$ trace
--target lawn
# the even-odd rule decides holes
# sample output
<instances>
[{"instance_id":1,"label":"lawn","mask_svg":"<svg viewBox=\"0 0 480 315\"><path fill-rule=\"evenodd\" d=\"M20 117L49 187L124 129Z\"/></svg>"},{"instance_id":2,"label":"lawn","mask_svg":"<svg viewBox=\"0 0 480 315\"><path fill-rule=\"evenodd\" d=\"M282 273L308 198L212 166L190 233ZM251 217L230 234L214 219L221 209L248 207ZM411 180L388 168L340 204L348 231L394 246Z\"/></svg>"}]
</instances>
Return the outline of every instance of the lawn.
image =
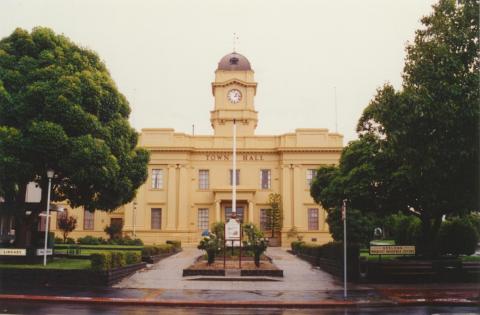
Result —
<instances>
[{"instance_id":1,"label":"lawn","mask_svg":"<svg viewBox=\"0 0 480 315\"><path fill-rule=\"evenodd\" d=\"M43 264L14 264L0 263L0 269L59 269L68 270L91 269L91 261L87 259L77 259L59 258L55 258L52 262L47 263L45 267Z\"/></svg>"},{"instance_id":2,"label":"lawn","mask_svg":"<svg viewBox=\"0 0 480 315\"><path fill-rule=\"evenodd\" d=\"M80 250L79 255L88 256L92 254L99 253L116 250L120 250L124 251L126 250L141 253L143 246L119 245L89 245L67 244L59 244L55 246L55 250L54 248L55 253L60 254L65 254L69 253L68 248L70 248L70 254L73 248L79 248Z\"/></svg>"}]
</instances>

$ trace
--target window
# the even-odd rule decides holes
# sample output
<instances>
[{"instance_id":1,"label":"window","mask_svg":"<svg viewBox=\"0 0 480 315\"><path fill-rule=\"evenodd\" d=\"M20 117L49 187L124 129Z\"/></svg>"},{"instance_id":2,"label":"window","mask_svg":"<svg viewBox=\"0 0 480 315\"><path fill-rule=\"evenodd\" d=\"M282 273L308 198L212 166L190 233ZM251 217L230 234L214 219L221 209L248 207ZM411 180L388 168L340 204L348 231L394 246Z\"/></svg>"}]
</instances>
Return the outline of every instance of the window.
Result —
<instances>
[{"instance_id":1,"label":"window","mask_svg":"<svg viewBox=\"0 0 480 315\"><path fill-rule=\"evenodd\" d=\"M208 189L209 189L209 170L199 170L199 189L203 190Z\"/></svg>"},{"instance_id":2,"label":"window","mask_svg":"<svg viewBox=\"0 0 480 315\"><path fill-rule=\"evenodd\" d=\"M267 169L264 169L260 170L260 177L261 189L270 189L271 187L271 170Z\"/></svg>"},{"instance_id":3,"label":"window","mask_svg":"<svg viewBox=\"0 0 480 315\"><path fill-rule=\"evenodd\" d=\"M308 229L311 230L318 230L319 228L319 223L318 221L319 217L319 213L317 208L311 208L309 209L308 210Z\"/></svg>"},{"instance_id":4,"label":"window","mask_svg":"<svg viewBox=\"0 0 480 315\"><path fill-rule=\"evenodd\" d=\"M240 183L240 171L238 168L236 171L236 185L238 186ZM233 173L231 169L229 172L230 176L230 185L234 186L233 185L233 175L232 177Z\"/></svg>"},{"instance_id":5,"label":"window","mask_svg":"<svg viewBox=\"0 0 480 315\"><path fill-rule=\"evenodd\" d=\"M94 228L94 212L91 212L87 210L84 210L84 230L93 230Z\"/></svg>"},{"instance_id":6,"label":"window","mask_svg":"<svg viewBox=\"0 0 480 315\"><path fill-rule=\"evenodd\" d=\"M208 230L209 226L209 209L207 208L202 208L198 209L198 229L201 230Z\"/></svg>"},{"instance_id":7,"label":"window","mask_svg":"<svg viewBox=\"0 0 480 315\"><path fill-rule=\"evenodd\" d=\"M268 216L267 218L268 210L270 209L260 209L260 229L263 231L269 230L270 229L270 225L268 221Z\"/></svg>"},{"instance_id":8,"label":"window","mask_svg":"<svg viewBox=\"0 0 480 315\"><path fill-rule=\"evenodd\" d=\"M162 209L160 208L152 208L151 211L151 229L157 229L157 230L161 229L161 217Z\"/></svg>"},{"instance_id":9,"label":"window","mask_svg":"<svg viewBox=\"0 0 480 315\"><path fill-rule=\"evenodd\" d=\"M314 178L316 177L317 171L316 169L307 169L306 182L308 187L310 187L312 184Z\"/></svg>"},{"instance_id":10,"label":"window","mask_svg":"<svg viewBox=\"0 0 480 315\"><path fill-rule=\"evenodd\" d=\"M163 189L163 169L152 169L152 188L155 189Z\"/></svg>"},{"instance_id":11,"label":"window","mask_svg":"<svg viewBox=\"0 0 480 315\"><path fill-rule=\"evenodd\" d=\"M60 229L59 225L59 221L63 219L66 219L68 216L68 214L66 210L57 212L57 229Z\"/></svg>"}]
</instances>

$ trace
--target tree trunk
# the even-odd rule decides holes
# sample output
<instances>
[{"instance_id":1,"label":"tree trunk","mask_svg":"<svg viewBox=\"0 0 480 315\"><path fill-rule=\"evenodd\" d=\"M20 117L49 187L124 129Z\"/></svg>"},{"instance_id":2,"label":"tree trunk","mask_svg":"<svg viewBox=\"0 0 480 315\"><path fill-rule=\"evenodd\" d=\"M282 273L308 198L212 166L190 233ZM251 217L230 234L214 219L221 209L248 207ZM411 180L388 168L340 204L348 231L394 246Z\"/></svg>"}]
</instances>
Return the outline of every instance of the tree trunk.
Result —
<instances>
[{"instance_id":1,"label":"tree trunk","mask_svg":"<svg viewBox=\"0 0 480 315\"><path fill-rule=\"evenodd\" d=\"M421 221L421 235L419 253L426 257L431 258L438 256L438 252L437 239L438 234L441 223L441 216L436 216L433 218L427 215L423 215L420 217Z\"/></svg>"}]
</instances>

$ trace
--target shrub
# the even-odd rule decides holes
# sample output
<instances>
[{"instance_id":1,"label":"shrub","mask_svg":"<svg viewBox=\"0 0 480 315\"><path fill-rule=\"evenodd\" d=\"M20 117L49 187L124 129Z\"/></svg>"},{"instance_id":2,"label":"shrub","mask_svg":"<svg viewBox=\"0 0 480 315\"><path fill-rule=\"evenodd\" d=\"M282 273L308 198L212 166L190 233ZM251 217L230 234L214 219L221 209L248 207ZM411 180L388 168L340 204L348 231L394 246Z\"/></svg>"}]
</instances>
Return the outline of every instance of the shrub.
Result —
<instances>
[{"instance_id":1,"label":"shrub","mask_svg":"<svg viewBox=\"0 0 480 315\"><path fill-rule=\"evenodd\" d=\"M70 237L67 237L66 242L65 240L65 244L75 244L75 239Z\"/></svg>"},{"instance_id":2,"label":"shrub","mask_svg":"<svg viewBox=\"0 0 480 315\"><path fill-rule=\"evenodd\" d=\"M162 244L160 245L152 245L144 246L142 249L142 255L143 257L154 256L167 253L170 253L174 251L174 249L173 245L169 244Z\"/></svg>"},{"instance_id":3,"label":"shrub","mask_svg":"<svg viewBox=\"0 0 480 315\"><path fill-rule=\"evenodd\" d=\"M248 223L243 226L244 235L245 234L248 240L243 242L245 248L252 251L254 255L254 262L257 267L261 266L260 265L260 258L267 248L268 242L264 237L263 233L252 223Z\"/></svg>"},{"instance_id":4,"label":"shrub","mask_svg":"<svg viewBox=\"0 0 480 315\"><path fill-rule=\"evenodd\" d=\"M211 265L215 260L216 253L220 250L220 241L215 234L211 233L210 232L209 236L203 237L197 247L199 249L205 250L207 254L208 258L208 265Z\"/></svg>"},{"instance_id":5,"label":"shrub","mask_svg":"<svg viewBox=\"0 0 480 315\"><path fill-rule=\"evenodd\" d=\"M224 222L214 222L211 227L212 234L214 234L219 241L220 244L224 244L225 224Z\"/></svg>"},{"instance_id":6,"label":"shrub","mask_svg":"<svg viewBox=\"0 0 480 315\"><path fill-rule=\"evenodd\" d=\"M92 254L90 255L91 265L92 270L97 270L95 271L104 270L108 270L112 268L112 256L110 252L100 252L102 253L98 253Z\"/></svg>"},{"instance_id":7,"label":"shrub","mask_svg":"<svg viewBox=\"0 0 480 315\"><path fill-rule=\"evenodd\" d=\"M55 244L63 244L64 242L64 240L63 239L59 237L55 237Z\"/></svg>"},{"instance_id":8,"label":"shrub","mask_svg":"<svg viewBox=\"0 0 480 315\"><path fill-rule=\"evenodd\" d=\"M181 241L177 240L168 240L167 239L166 244L170 244L171 245L176 249L181 249Z\"/></svg>"},{"instance_id":9,"label":"shrub","mask_svg":"<svg viewBox=\"0 0 480 315\"><path fill-rule=\"evenodd\" d=\"M75 230L75 229L77 225L77 221L76 217L72 216L68 216L68 212L64 215L59 217L57 217L57 222L59 230L61 230L63 235L64 243L67 238L69 233Z\"/></svg>"},{"instance_id":10,"label":"shrub","mask_svg":"<svg viewBox=\"0 0 480 315\"><path fill-rule=\"evenodd\" d=\"M406 215L400 212L392 215L386 218L385 226L389 236L395 240L395 244L400 245L417 245L419 241L421 233L421 224L420 219L412 215Z\"/></svg>"},{"instance_id":11,"label":"shrub","mask_svg":"<svg viewBox=\"0 0 480 315\"><path fill-rule=\"evenodd\" d=\"M141 254L137 252L131 251L127 251L126 250L125 255L126 264L129 265L141 262Z\"/></svg>"},{"instance_id":12,"label":"shrub","mask_svg":"<svg viewBox=\"0 0 480 315\"><path fill-rule=\"evenodd\" d=\"M122 267L126 265L126 257L125 252L121 251L113 251L111 252L112 260L112 268L117 268Z\"/></svg>"},{"instance_id":13,"label":"shrub","mask_svg":"<svg viewBox=\"0 0 480 315\"><path fill-rule=\"evenodd\" d=\"M78 238L77 241L78 244L85 245L100 245L100 243L99 238L93 236L87 235L88 236Z\"/></svg>"},{"instance_id":14,"label":"shrub","mask_svg":"<svg viewBox=\"0 0 480 315\"><path fill-rule=\"evenodd\" d=\"M440 228L438 240L439 248L441 254L464 255L470 255L474 253L479 240L479 236L476 229L468 218L455 218L443 222Z\"/></svg>"},{"instance_id":15,"label":"shrub","mask_svg":"<svg viewBox=\"0 0 480 315\"><path fill-rule=\"evenodd\" d=\"M113 218L110 224L110 225L105 227L104 230L109 236L110 240L115 239L121 238L123 226L123 220L113 220Z\"/></svg>"},{"instance_id":16,"label":"shrub","mask_svg":"<svg viewBox=\"0 0 480 315\"><path fill-rule=\"evenodd\" d=\"M302 241L293 241L291 244L291 248L293 253L297 253L298 252L301 245L306 243Z\"/></svg>"}]
</instances>

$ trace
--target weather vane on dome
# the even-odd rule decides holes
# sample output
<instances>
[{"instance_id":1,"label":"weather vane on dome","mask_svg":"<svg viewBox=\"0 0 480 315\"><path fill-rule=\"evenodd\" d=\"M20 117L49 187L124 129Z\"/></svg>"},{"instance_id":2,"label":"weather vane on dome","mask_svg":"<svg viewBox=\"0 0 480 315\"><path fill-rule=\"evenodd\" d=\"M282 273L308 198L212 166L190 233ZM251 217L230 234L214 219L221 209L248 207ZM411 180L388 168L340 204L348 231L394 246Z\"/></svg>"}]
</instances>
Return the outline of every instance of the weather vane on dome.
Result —
<instances>
[{"instance_id":1,"label":"weather vane on dome","mask_svg":"<svg viewBox=\"0 0 480 315\"><path fill-rule=\"evenodd\" d=\"M235 32L233 34L233 52L236 52L236 47L237 41L239 38Z\"/></svg>"}]
</instances>

